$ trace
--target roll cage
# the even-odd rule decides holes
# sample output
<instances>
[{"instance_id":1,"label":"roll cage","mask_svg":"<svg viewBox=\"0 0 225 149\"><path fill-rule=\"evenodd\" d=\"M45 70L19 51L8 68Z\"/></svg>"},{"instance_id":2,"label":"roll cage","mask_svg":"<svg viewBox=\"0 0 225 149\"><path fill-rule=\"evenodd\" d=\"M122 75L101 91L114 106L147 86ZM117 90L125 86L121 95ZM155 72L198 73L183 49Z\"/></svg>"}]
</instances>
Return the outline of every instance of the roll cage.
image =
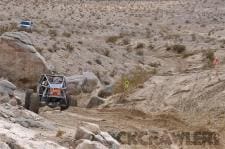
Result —
<instances>
[{"instance_id":1,"label":"roll cage","mask_svg":"<svg viewBox=\"0 0 225 149\"><path fill-rule=\"evenodd\" d=\"M67 89L66 85L66 81L64 76L60 75L52 75L44 74L43 76L42 74L38 83L37 92L41 100L44 100L50 98L61 98L65 99L66 97L66 89Z\"/></svg>"}]
</instances>

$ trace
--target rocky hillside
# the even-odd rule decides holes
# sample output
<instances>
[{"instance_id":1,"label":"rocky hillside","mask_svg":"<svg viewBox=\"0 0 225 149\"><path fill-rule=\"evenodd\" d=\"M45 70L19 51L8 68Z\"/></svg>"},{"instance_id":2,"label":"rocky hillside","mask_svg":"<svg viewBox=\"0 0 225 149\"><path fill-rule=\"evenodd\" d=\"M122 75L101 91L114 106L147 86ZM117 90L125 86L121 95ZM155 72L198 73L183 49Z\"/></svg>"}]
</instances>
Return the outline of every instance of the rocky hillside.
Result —
<instances>
[{"instance_id":1,"label":"rocky hillside","mask_svg":"<svg viewBox=\"0 0 225 149\"><path fill-rule=\"evenodd\" d=\"M47 1L37 0L13 0L9 1L4 0L0 2L0 55L0 76L12 82L10 91L6 93L8 97L1 100L6 102L0 107L4 110L10 109L6 113L14 110L23 112L21 118L11 113L11 116L2 117L2 121L8 125L24 129L30 125L38 125L40 121L33 123L34 119L31 115L27 120L23 120L26 114L33 114L17 105L23 105L24 90L28 88L34 88L41 73L57 73L66 75L69 91L72 97L72 106L68 111L62 112L43 109L40 114L45 122L55 124L60 137L52 136L50 140L68 148L88 148L82 144L89 144L89 148L113 148L112 143L116 149L121 142L120 148L135 148L135 144L119 139L118 133L124 132L140 132L144 129L157 132L161 134L184 131L193 132L203 130L207 132L215 132L219 137L219 143L206 146L193 143L179 144L170 136L172 143L166 144L144 144L136 148L167 148L224 148L224 126L225 114L224 93L225 86L224 81L225 39L224 35L225 31L224 25L225 21L225 0L210 0L194 0L186 1L178 0L156 1L93 1L51 0ZM34 26L32 33L27 33L23 31L19 31L17 25L23 19L33 20ZM31 127L31 135L23 138L29 142L40 146L44 144L33 142L35 132L42 132L39 125L37 130ZM16 136L5 138L19 141L15 138L22 134L7 130L3 125L4 134L12 133ZM83 131L80 121L98 124L100 128L93 124L88 125ZM84 136L75 136L75 125ZM10 146L10 141L2 141L4 146ZM48 144L61 148L57 144L47 141ZM217 65L213 62L216 57L220 61ZM15 97L15 92L19 92L19 98ZM103 132L92 131L101 128ZM56 132L49 129L50 134ZM110 133L117 141L111 138ZM136 144L140 143L139 139Z\"/></svg>"}]
</instances>

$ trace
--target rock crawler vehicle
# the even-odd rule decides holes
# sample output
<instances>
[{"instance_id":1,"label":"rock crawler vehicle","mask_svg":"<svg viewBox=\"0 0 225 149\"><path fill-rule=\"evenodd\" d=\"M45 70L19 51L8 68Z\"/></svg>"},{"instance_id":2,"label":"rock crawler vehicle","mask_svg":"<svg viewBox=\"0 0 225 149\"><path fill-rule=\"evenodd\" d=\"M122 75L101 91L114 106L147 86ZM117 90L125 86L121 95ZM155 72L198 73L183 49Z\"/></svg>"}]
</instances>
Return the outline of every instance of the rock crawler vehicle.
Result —
<instances>
[{"instance_id":1,"label":"rock crawler vehicle","mask_svg":"<svg viewBox=\"0 0 225 149\"><path fill-rule=\"evenodd\" d=\"M67 86L66 81L64 76L60 75L49 75L45 74L41 76L37 86L37 92L35 93L32 89L28 89L26 92L25 99L25 103L24 107L29 110L34 112L37 113L39 112L39 108L46 105L52 108L59 107L60 107L61 110L63 110L67 109L70 105L70 97L68 93L67 92Z\"/></svg>"}]
</instances>

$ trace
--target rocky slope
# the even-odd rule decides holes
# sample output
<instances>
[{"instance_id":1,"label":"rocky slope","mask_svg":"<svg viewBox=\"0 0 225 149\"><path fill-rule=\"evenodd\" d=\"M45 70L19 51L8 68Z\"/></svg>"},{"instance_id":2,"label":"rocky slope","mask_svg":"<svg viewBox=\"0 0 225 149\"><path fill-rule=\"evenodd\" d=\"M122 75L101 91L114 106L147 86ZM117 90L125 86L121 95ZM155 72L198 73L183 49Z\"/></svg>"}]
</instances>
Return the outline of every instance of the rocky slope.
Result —
<instances>
[{"instance_id":1,"label":"rocky slope","mask_svg":"<svg viewBox=\"0 0 225 149\"><path fill-rule=\"evenodd\" d=\"M180 0L156 1L90 1L57 0L49 1L33 0L29 1L21 0L14 0L10 1L2 0L0 4L0 9L2 13L0 17L0 76L8 79L17 85L20 89L34 86L40 74L50 70L56 73L65 74L67 78L74 103L77 107L64 112L49 111L44 109L41 115L55 122L59 128L66 130L62 138L52 137L52 140L57 142L66 147L66 139L72 140L71 127L78 126L79 121L85 121L98 123L103 131L108 131L118 139L117 133L124 131L141 132L143 129L161 134L171 133L175 131L182 132L193 132L203 130L210 132L214 132L219 135L220 144L204 146L193 141L185 144L180 144L172 139L172 143L166 144L147 144L137 147L129 141L120 140L123 144L120 148L149 148L224 148L224 87L224 69L225 49L224 24L225 4L223 0L216 0L212 1L206 0L196 0L184 1ZM32 33L18 32L17 25L21 19L31 19L34 23L34 29ZM95 138L83 141L80 145L74 144L78 148L82 148L86 144L90 148L108 146L103 143L99 145ZM3 98L11 105L18 104L18 99L10 100L15 88L11 86L9 94L10 98ZM214 68L213 61L216 56L219 60L219 64ZM86 131L89 135L94 132ZM28 122L23 122L26 127Z\"/></svg>"}]
</instances>

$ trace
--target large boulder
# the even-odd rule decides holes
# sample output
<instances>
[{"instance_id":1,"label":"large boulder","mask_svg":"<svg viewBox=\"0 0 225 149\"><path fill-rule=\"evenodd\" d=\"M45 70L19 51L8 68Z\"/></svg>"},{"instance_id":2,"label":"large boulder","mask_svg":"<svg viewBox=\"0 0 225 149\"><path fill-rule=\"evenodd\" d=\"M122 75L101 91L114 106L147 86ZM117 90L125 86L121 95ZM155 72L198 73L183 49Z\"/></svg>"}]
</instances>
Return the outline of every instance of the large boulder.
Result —
<instances>
[{"instance_id":1,"label":"large boulder","mask_svg":"<svg viewBox=\"0 0 225 149\"><path fill-rule=\"evenodd\" d=\"M61 146L56 143L49 140L45 138L41 138L42 136L40 130L46 130L50 132L51 130L55 131L56 130L51 122L49 122L43 118L36 114L30 111L22 109L21 107L14 106L10 106L12 105L5 103L7 104L1 104L0 107L0 149L7 149L11 148L18 149L48 149L52 148L57 149L65 149L67 148ZM30 127L34 127L37 129L27 129ZM53 127L49 128L47 128L51 126Z\"/></svg>"},{"instance_id":2,"label":"large boulder","mask_svg":"<svg viewBox=\"0 0 225 149\"><path fill-rule=\"evenodd\" d=\"M10 103L9 104L14 106L19 105L23 104L22 103L21 98L20 98L16 96L15 95L16 86L12 83L7 80L2 79L1 81L0 79L0 104L6 103Z\"/></svg>"},{"instance_id":3,"label":"large boulder","mask_svg":"<svg viewBox=\"0 0 225 149\"><path fill-rule=\"evenodd\" d=\"M102 147L112 149L119 149L120 147L120 143L112 137L109 133L105 132L102 132L99 127L99 125L87 122L81 122L77 128L77 130L75 136L75 145L74 143L75 148L86 149L90 149L88 148L94 149L98 149L98 146L95 145L100 145L100 147Z\"/></svg>"},{"instance_id":4,"label":"large boulder","mask_svg":"<svg viewBox=\"0 0 225 149\"><path fill-rule=\"evenodd\" d=\"M70 94L77 95L81 93L82 92L86 93L90 93L95 90L98 86L99 82L99 80L95 74L91 72L83 72L83 74L81 75L75 75L68 77L66 77L66 79L68 86L68 90Z\"/></svg>"},{"instance_id":5,"label":"large boulder","mask_svg":"<svg viewBox=\"0 0 225 149\"><path fill-rule=\"evenodd\" d=\"M84 122L80 122L78 127L77 128L75 135L75 140L85 139L89 140L93 140L94 139L94 135L96 135L101 132L100 129L99 125L92 123Z\"/></svg>"},{"instance_id":6,"label":"large boulder","mask_svg":"<svg viewBox=\"0 0 225 149\"><path fill-rule=\"evenodd\" d=\"M3 95L8 95L13 96L14 94L15 89L16 91L16 86L10 82L6 80L0 80L0 94Z\"/></svg>"},{"instance_id":7,"label":"large boulder","mask_svg":"<svg viewBox=\"0 0 225 149\"><path fill-rule=\"evenodd\" d=\"M0 148L3 149L10 149L10 147L8 146L9 145L3 142L0 142Z\"/></svg>"},{"instance_id":8,"label":"large boulder","mask_svg":"<svg viewBox=\"0 0 225 149\"><path fill-rule=\"evenodd\" d=\"M95 141L84 140L79 144L78 145L76 148L77 149L109 149L100 143Z\"/></svg>"},{"instance_id":9,"label":"large boulder","mask_svg":"<svg viewBox=\"0 0 225 149\"><path fill-rule=\"evenodd\" d=\"M112 95L113 93L114 84L110 84L110 85L105 86L99 90L101 91L98 92L98 96L104 98L105 98Z\"/></svg>"},{"instance_id":10,"label":"large boulder","mask_svg":"<svg viewBox=\"0 0 225 149\"><path fill-rule=\"evenodd\" d=\"M93 140L94 136L94 132L93 134L92 132L88 130L83 127L78 127L75 135L75 140L85 139L89 140Z\"/></svg>"},{"instance_id":11,"label":"large boulder","mask_svg":"<svg viewBox=\"0 0 225 149\"><path fill-rule=\"evenodd\" d=\"M88 103L87 106L87 108L96 108L101 105L105 103L105 100L102 98L95 96L91 97L91 98Z\"/></svg>"},{"instance_id":12,"label":"large boulder","mask_svg":"<svg viewBox=\"0 0 225 149\"><path fill-rule=\"evenodd\" d=\"M112 149L119 149L120 147L120 143L116 140L107 132L100 132L99 134L95 135L95 141L97 141L103 144L109 148Z\"/></svg>"},{"instance_id":13,"label":"large boulder","mask_svg":"<svg viewBox=\"0 0 225 149\"><path fill-rule=\"evenodd\" d=\"M96 134L100 133L100 129L99 125L93 123L85 122L82 121L82 123L81 121L79 125L85 128L95 134Z\"/></svg>"},{"instance_id":14,"label":"large boulder","mask_svg":"<svg viewBox=\"0 0 225 149\"><path fill-rule=\"evenodd\" d=\"M50 68L47 64L45 60L36 50L33 46L33 45L28 34L24 32L8 32L3 34L0 38L0 77L8 78L11 82L15 83L18 87L32 87L36 86L36 83L41 74L49 72Z\"/></svg>"}]
</instances>

